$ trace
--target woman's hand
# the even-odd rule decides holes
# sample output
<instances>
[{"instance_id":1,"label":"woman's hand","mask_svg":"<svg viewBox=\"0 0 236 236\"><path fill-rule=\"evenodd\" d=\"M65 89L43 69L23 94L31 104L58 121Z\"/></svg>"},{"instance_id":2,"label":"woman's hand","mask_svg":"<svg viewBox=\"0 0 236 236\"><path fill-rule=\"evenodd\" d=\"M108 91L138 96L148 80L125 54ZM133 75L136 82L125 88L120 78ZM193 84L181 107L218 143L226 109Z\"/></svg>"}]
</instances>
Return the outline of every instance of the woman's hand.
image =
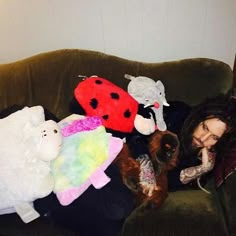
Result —
<instances>
[{"instance_id":1,"label":"woman's hand","mask_svg":"<svg viewBox=\"0 0 236 236\"><path fill-rule=\"evenodd\" d=\"M207 172L213 169L215 162L215 153L210 152L206 149L208 148L203 148L201 152L202 156L201 161L202 159L202 165L204 169L204 172Z\"/></svg>"},{"instance_id":2,"label":"woman's hand","mask_svg":"<svg viewBox=\"0 0 236 236\"><path fill-rule=\"evenodd\" d=\"M208 172L212 170L214 166L215 160L215 153L209 152L206 147L201 150L201 155L202 164L198 166L195 166L184 169L180 172L180 181L184 184L186 184Z\"/></svg>"}]
</instances>

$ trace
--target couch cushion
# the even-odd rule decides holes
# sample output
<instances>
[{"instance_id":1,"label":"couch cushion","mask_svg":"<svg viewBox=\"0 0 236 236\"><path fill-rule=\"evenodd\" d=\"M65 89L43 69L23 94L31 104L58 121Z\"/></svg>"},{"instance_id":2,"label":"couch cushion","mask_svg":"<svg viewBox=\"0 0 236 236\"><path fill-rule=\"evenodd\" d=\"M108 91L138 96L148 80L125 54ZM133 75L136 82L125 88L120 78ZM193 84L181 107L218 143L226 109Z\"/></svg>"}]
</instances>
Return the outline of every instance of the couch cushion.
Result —
<instances>
[{"instance_id":1,"label":"couch cushion","mask_svg":"<svg viewBox=\"0 0 236 236\"><path fill-rule=\"evenodd\" d=\"M138 236L145 236L156 235L160 236L165 235L165 236L176 235L192 235L190 236L217 235L222 236L227 235L225 228L225 223L220 206L216 200L214 194L207 194L200 190L186 190L184 191L171 192L165 203L158 209L149 209L142 207L137 208L130 216L125 223L123 231L123 236L133 235Z\"/></svg>"},{"instance_id":2,"label":"couch cushion","mask_svg":"<svg viewBox=\"0 0 236 236\"><path fill-rule=\"evenodd\" d=\"M69 103L73 96L73 91L79 81L78 75L84 75L86 76L97 75L108 79L123 89L127 89L129 81L123 77L126 73L135 76L141 75L146 76L155 80L161 80L165 87L166 97L168 101L183 101L190 105L195 105L207 97L212 97L220 93L226 93L232 88L233 78L233 74L230 66L220 61L204 58L194 58L169 62L149 63L133 61L102 53L93 51L78 49L66 49L43 53L12 63L0 65L0 100L1 98L0 110L17 103L18 104L25 104L29 106L40 105L49 109L54 114L61 119L69 115Z\"/></svg>"}]
</instances>

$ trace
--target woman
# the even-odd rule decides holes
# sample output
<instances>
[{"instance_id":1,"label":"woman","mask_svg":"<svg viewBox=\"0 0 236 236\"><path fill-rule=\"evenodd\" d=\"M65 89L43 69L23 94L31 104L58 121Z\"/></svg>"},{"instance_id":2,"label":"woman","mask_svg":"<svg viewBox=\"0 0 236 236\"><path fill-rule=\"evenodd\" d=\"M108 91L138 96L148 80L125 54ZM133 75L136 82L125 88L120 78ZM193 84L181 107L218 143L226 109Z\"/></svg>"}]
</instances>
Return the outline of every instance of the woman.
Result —
<instances>
[{"instance_id":1,"label":"woman","mask_svg":"<svg viewBox=\"0 0 236 236\"><path fill-rule=\"evenodd\" d=\"M223 155L227 143L228 145L234 133L235 133L236 123L235 119L236 117L236 101L234 97L229 98L223 95L213 99L208 99L193 109L189 116L187 117L179 134L180 140L180 149L179 162L178 167L168 173L169 187L170 190L176 190L185 185L195 180L205 174L211 171L214 167L216 162L218 162Z\"/></svg>"},{"instance_id":2,"label":"woman","mask_svg":"<svg viewBox=\"0 0 236 236\"><path fill-rule=\"evenodd\" d=\"M189 184L191 185L194 181L212 170L217 160L218 162L224 154L224 149L235 134L236 120L236 104L235 97L228 98L228 96L220 95L218 97L206 100L202 103L192 109L187 105L181 102L175 102L171 103L170 107L165 108L164 115L168 130L177 134L180 141L179 162L176 168L168 172L168 179L169 191L175 191ZM147 138L141 135L134 135L128 142L131 151L135 159L141 163L140 174L139 178L143 193L151 197L156 189L155 174L151 161L149 152L147 146ZM141 164L145 162L145 166Z\"/></svg>"}]
</instances>

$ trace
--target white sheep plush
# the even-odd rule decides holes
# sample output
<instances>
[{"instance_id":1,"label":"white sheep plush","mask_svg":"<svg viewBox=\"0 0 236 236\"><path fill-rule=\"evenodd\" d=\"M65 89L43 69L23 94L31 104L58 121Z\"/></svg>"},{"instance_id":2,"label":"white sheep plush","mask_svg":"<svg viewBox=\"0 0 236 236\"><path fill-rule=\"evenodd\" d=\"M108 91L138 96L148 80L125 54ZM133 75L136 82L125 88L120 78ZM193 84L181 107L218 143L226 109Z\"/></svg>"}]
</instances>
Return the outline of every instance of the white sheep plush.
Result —
<instances>
[{"instance_id":1,"label":"white sheep plush","mask_svg":"<svg viewBox=\"0 0 236 236\"><path fill-rule=\"evenodd\" d=\"M4 214L8 213L17 212L26 224L39 216L32 206L32 202L37 199L48 195L53 191L54 182L50 167L50 161L57 157L62 143L62 137L57 123L51 120L45 122L44 109L40 106L36 106L32 107L26 107L21 110L15 112L5 118L0 119L0 175L0 214Z\"/></svg>"},{"instance_id":2,"label":"white sheep plush","mask_svg":"<svg viewBox=\"0 0 236 236\"><path fill-rule=\"evenodd\" d=\"M155 114L157 127L160 131L164 131L167 129L166 124L163 117L163 106L169 106L166 99L165 94L165 89L163 83L159 80L155 82L153 79L143 76L138 76L136 77L126 74L123 76L127 79L131 80L128 85L127 91L138 103L142 104L146 107L148 106L152 106L152 108Z\"/></svg>"}]
</instances>

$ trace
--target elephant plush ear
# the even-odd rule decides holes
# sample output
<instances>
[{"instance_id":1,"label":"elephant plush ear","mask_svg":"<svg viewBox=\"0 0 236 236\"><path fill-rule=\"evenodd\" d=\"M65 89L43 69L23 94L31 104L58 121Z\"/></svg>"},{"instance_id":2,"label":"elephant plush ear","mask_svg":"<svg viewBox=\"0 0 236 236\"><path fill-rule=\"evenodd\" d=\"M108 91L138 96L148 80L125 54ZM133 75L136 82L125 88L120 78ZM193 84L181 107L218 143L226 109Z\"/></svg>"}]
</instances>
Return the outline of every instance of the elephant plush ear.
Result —
<instances>
[{"instance_id":1,"label":"elephant plush ear","mask_svg":"<svg viewBox=\"0 0 236 236\"><path fill-rule=\"evenodd\" d=\"M157 94L159 97L159 101L162 105L163 103L163 106L169 106L169 104L166 99L165 92L165 88L163 84L159 79L156 83L157 91L158 91Z\"/></svg>"}]
</instances>

